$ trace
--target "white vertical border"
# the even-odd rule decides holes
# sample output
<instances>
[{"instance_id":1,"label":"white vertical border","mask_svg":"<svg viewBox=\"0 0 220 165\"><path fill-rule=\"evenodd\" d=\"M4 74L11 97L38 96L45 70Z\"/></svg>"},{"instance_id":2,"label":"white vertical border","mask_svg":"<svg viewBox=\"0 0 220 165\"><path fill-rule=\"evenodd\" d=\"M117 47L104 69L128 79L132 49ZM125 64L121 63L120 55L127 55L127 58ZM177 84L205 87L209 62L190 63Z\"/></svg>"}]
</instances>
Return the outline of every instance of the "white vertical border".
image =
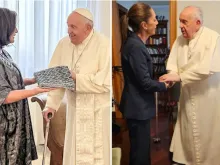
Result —
<instances>
[{"instance_id":1,"label":"white vertical border","mask_svg":"<svg viewBox=\"0 0 220 165\"><path fill-rule=\"evenodd\" d=\"M112 80L112 0L109 0L110 6L110 77L111 75L110 82L111 80L110 85L111 85L110 96L110 116L109 114L110 118L110 141L109 145L110 143L110 165L112 165L112 95L113 91Z\"/></svg>"}]
</instances>

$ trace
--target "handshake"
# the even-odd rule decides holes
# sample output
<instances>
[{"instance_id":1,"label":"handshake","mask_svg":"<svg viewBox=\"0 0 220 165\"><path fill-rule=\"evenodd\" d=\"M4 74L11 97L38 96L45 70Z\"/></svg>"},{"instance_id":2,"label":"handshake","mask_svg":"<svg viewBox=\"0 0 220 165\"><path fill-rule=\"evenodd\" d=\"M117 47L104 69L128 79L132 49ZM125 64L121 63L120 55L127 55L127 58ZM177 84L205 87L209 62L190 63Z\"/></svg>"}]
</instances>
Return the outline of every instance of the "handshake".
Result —
<instances>
[{"instance_id":1,"label":"handshake","mask_svg":"<svg viewBox=\"0 0 220 165\"><path fill-rule=\"evenodd\" d=\"M181 81L180 76L176 73L168 73L170 74L166 74L162 76L159 78L159 82L164 82L166 86L166 88L171 88L175 83L176 82L180 82Z\"/></svg>"}]
</instances>

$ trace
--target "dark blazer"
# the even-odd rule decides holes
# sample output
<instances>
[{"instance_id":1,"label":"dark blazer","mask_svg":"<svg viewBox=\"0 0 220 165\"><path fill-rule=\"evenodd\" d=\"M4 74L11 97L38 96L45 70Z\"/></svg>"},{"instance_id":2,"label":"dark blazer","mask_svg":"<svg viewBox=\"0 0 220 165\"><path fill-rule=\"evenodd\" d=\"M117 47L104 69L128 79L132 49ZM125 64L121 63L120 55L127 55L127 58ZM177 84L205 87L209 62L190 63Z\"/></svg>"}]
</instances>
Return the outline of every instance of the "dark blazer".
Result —
<instances>
[{"instance_id":1,"label":"dark blazer","mask_svg":"<svg viewBox=\"0 0 220 165\"><path fill-rule=\"evenodd\" d=\"M134 33L131 33L128 37L124 44L122 48L121 57L122 66L124 77L124 87L121 99L120 106L120 110L125 118L130 119L144 120L149 119L155 116L155 99L154 92L166 91L166 87L165 84L152 79L153 69L152 61L151 57L147 51L146 47L142 40Z\"/></svg>"}]
</instances>

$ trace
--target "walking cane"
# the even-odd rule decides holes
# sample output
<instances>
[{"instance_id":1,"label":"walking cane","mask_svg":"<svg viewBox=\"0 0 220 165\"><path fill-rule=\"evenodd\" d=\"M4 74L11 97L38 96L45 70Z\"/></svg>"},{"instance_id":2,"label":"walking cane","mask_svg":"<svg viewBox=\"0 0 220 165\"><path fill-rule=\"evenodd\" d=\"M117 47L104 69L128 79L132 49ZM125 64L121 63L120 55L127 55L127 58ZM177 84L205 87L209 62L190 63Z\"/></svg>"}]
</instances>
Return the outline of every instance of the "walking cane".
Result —
<instances>
[{"instance_id":1,"label":"walking cane","mask_svg":"<svg viewBox=\"0 0 220 165\"><path fill-rule=\"evenodd\" d=\"M156 106L156 134L154 138L153 139L154 143L160 143L161 140L158 135L158 94L159 93L155 92Z\"/></svg>"},{"instance_id":2,"label":"walking cane","mask_svg":"<svg viewBox=\"0 0 220 165\"><path fill-rule=\"evenodd\" d=\"M50 120L52 117L52 113L48 113L48 118L49 120L46 125L45 136L44 148L43 155L42 165L45 165L46 152L47 146L48 136L49 130Z\"/></svg>"}]
</instances>

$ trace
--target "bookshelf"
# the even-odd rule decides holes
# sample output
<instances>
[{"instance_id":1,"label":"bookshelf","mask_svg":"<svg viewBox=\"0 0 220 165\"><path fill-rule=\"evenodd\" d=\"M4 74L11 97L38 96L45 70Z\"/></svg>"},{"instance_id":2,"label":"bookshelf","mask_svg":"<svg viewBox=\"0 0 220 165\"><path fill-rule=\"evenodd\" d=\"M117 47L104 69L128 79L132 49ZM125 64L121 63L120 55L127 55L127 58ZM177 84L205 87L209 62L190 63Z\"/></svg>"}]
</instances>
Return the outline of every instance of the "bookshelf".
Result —
<instances>
[{"instance_id":1,"label":"bookshelf","mask_svg":"<svg viewBox=\"0 0 220 165\"><path fill-rule=\"evenodd\" d=\"M166 73L166 67L165 62L167 58L169 53L168 46L168 29L167 24L168 26L168 20L159 20L158 23L156 31L154 36L149 37L149 38L146 43L146 47L149 54L151 55L152 59L154 75L154 79L157 79L162 75Z\"/></svg>"},{"instance_id":2,"label":"bookshelf","mask_svg":"<svg viewBox=\"0 0 220 165\"><path fill-rule=\"evenodd\" d=\"M167 36L168 37L167 33L168 33L167 27L168 23L168 20L159 20L158 23L157 28L155 33L156 34L150 37L149 38L146 43L146 45L152 47L152 46L163 47L163 48L166 47L167 49L168 45L168 40Z\"/></svg>"}]
</instances>

